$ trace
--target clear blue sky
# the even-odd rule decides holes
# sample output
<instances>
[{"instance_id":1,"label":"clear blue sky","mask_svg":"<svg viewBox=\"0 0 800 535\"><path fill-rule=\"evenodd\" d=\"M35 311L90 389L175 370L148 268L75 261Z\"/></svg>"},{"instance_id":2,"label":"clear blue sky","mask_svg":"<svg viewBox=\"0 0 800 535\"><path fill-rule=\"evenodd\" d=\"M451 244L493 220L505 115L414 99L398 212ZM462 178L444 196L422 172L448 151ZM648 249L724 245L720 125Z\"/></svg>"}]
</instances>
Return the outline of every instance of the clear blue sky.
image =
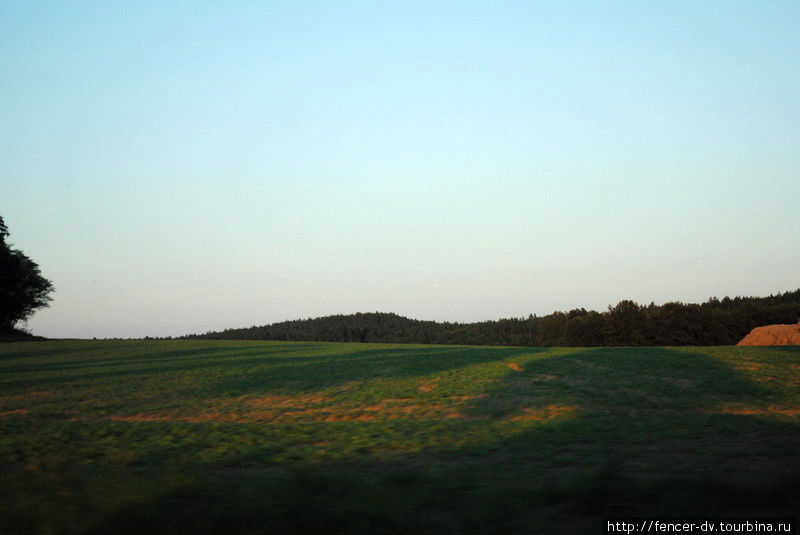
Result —
<instances>
[{"instance_id":1,"label":"clear blue sky","mask_svg":"<svg viewBox=\"0 0 800 535\"><path fill-rule=\"evenodd\" d=\"M0 207L15 245L35 260L57 289L51 307L36 313L27 328L54 337L174 335L336 313L381 310L425 319L470 321L581 307L600 309L629 297L640 302L699 301L714 295L762 295L800 288L800 3L795 1L701 2L659 2L2 2L0 11Z\"/></svg>"}]
</instances>

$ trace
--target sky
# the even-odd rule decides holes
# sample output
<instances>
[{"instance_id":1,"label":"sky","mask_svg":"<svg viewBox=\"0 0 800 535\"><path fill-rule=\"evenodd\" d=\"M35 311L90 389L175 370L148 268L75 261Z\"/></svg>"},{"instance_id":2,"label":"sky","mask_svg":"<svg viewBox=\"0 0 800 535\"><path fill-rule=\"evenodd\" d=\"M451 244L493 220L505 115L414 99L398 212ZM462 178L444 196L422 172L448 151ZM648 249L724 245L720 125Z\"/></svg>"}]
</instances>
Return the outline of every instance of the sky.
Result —
<instances>
[{"instance_id":1,"label":"sky","mask_svg":"<svg viewBox=\"0 0 800 535\"><path fill-rule=\"evenodd\" d=\"M0 212L10 231L9 242L32 258L56 288L50 308L39 310L23 327L47 337L114 337L171 336L340 313L384 311L421 319L475 321L583 308L601 310L626 298L642 303L699 302L713 296L766 295L800 288L800 2L700 2L694 0L661 2L350 2L0 2Z\"/></svg>"}]
</instances>

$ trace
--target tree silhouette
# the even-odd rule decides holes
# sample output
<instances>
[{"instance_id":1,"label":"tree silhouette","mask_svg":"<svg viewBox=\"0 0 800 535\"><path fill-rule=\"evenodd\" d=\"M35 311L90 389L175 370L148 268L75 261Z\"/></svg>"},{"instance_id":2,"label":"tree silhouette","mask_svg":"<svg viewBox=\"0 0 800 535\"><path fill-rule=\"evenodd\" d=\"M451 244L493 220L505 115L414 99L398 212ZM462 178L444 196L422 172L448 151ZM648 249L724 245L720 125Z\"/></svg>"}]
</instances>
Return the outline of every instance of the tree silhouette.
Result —
<instances>
[{"instance_id":1,"label":"tree silhouette","mask_svg":"<svg viewBox=\"0 0 800 535\"><path fill-rule=\"evenodd\" d=\"M710 298L708 302L699 304L672 302L658 305L641 306L631 300L625 300L603 312L575 309L568 312L557 312L541 317L531 315L527 318L511 318L473 323L442 323L411 319L388 313L361 313L282 322L273 324L186 336L186 338L286 340L302 341L363 342L492 345L556 346L734 345L753 328L761 325L793 322L800 312L800 289L794 291L767 297Z\"/></svg>"},{"instance_id":2,"label":"tree silhouette","mask_svg":"<svg viewBox=\"0 0 800 535\"><path fill-rule=\"evenodd\" d=\"M0 215L0 331L11 331L16 323L26 319L37 309L47 306L51 299L49 295L54 289L52 283L41 275L37 264L30 259L21 251L11 248L6 239L9 233L2 217Z\"/></svg>"}]
</instances>

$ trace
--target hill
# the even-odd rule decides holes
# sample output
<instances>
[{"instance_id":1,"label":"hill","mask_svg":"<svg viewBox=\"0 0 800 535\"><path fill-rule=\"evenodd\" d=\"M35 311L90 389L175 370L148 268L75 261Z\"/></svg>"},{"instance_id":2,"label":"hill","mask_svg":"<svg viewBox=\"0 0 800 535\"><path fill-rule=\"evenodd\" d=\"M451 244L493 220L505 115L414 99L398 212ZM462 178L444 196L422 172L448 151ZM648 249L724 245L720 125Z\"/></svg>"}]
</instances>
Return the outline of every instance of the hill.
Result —
<instances>
[{"instance_id":1,"label":"hill","mask_svg":"<svg viewBox=\"0 0 800 535\"><path fill-rule=\"evenodd\" d=\"M604 312L588 311L582 308L540 317L513 318L471 323L456 323L415 320L390 313L360 313L290 321L186 336L192 339L222 339L452 344L479 345L562 346L637 346L734 345L755 327L767 324L794 323L800 315L800 289L767 297L712 298L701 304L669 303L643 306L629 300L622 301Z\"/></svg>"},{"instance_id":2,"label":"hill","mask_svg":"<svg viewBox=\"0 0 800 535\"><path fill-rule=\"evenodd\" d=\"M269 325L229 329L219 332L210 332L203 335L190 335L184 338L260 340L321 341L400 343L431 343L439 339L441 332L450 324L442 324L432 321L424 321L411 319L392 313L359 313L348 315L335 315L318 318L286 321Z\"/></svg>"}]
</instances>

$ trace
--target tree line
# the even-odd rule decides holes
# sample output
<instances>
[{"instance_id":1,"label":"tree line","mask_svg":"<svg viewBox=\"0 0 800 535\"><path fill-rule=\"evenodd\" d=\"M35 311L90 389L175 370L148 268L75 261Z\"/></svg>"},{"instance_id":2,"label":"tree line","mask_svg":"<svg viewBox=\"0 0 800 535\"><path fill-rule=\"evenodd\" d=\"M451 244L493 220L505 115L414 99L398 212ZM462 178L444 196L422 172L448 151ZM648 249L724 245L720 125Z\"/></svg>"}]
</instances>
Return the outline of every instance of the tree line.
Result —
<instances>
[{"instance_id":1,"label":"tree line","mask_svg":"<svg viewBox=\"0 0 800 535\"><path fill-rule=\"evenodd\" d=\"M734 345L755 327L768 324L795 323L800 319L800 289L795 291L763 297L712 298L701 304L672 302L661 305L641 305L631 300L624 300L602 312L580 308L541 316L531 315L526 318L512 318L471 323L436 322L411 319L391 313L361 313L296 320L187 336L182 338L304 341L407 343L483 345L552 346L599 346Z\"/></svg>"}]
</instances>

